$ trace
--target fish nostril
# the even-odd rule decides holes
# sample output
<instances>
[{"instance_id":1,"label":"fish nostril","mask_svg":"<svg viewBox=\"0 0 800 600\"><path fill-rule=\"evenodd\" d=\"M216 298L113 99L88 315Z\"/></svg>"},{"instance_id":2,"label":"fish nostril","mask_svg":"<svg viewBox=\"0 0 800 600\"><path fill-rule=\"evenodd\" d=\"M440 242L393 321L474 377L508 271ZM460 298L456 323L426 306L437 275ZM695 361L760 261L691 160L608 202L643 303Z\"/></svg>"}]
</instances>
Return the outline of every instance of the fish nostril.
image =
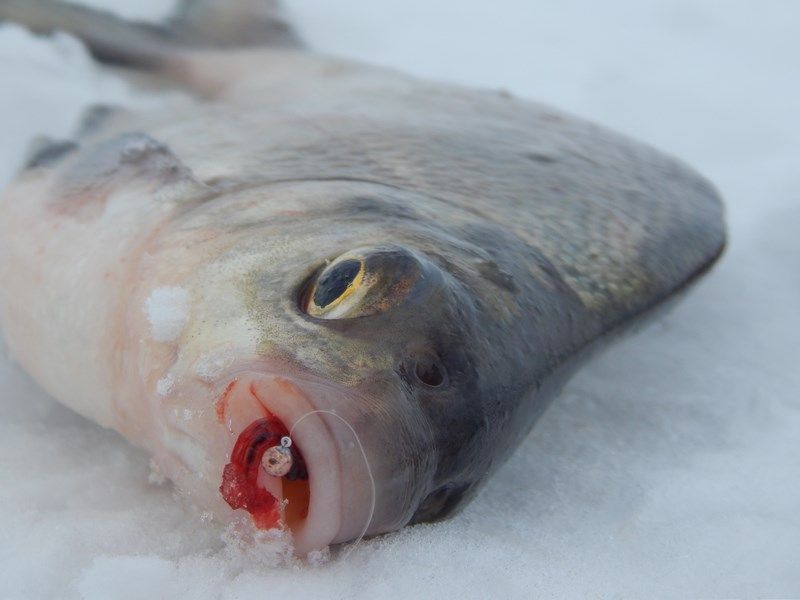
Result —
<instances>
[{"instance_id":1,"label":"fish nostril","mask_svg":"<svg viewBox=\"0 0 800 600\"><path fill-rule=\"evenodd\" d=\"M424 354L416 358L414 372L418 380L424 384L431 387L439 387L445 382L445 372L437 357L428 354Z\"/></svg>"}]
</instances>

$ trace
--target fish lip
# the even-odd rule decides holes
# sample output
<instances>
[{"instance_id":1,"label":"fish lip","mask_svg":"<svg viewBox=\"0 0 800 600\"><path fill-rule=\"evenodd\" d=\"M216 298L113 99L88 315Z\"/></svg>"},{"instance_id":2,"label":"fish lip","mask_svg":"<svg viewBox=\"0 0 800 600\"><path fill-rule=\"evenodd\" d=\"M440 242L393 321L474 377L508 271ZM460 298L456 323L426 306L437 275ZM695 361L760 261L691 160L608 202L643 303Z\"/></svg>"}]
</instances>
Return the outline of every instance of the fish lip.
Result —
<instances>
[{"instance_id":1,"label":"fish lip","mask_svg":"<svg viewBox=\"0 0 800 600\"><path fill-rule=\"evenodd\" d=\"M291 530L294 543L294 551L299 556L307 555L311 551L323 549L336 541L340 531L342 520L341 467L339 449L332 431L312 401L307 386L294 377L262 372L246 372L235 374L230 383L241 393L247 393L256 399L262 408L279 420L291 434L292 444L301 452L308 471L309 493L308 516ZM259 483L265 478L276 480L266 487L270 493L281 488L277 479L262 473ZM231 430L231 434L238 436L241 431Z\"/></svg>"}]
</instances>

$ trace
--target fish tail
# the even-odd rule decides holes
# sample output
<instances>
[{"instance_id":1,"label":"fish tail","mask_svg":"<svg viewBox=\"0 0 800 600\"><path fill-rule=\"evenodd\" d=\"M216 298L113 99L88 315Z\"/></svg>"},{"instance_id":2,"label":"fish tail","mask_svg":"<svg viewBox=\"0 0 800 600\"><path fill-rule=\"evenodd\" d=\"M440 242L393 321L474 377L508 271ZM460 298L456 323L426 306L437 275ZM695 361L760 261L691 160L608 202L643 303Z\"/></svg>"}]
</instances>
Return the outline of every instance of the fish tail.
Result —
<instances>
[{"instance_id":1,"label":"fish tail","mask_svg":"<svg viewBox=\"0 0 800 600\"><path fill-rule=\"evenodd\" d=\"M145 70L158 71L175 55L194 50L257 47L293 48L302 47L298 37L282 16L278 3L273 0L183 0L174 15L166 23L159 25L125 20L111 13L56 0L0 0L0 21L15 21L38 33L49 33L55 30L65 31L81 39L96 58L102 62Z\"/></svg>"}]
</instances>

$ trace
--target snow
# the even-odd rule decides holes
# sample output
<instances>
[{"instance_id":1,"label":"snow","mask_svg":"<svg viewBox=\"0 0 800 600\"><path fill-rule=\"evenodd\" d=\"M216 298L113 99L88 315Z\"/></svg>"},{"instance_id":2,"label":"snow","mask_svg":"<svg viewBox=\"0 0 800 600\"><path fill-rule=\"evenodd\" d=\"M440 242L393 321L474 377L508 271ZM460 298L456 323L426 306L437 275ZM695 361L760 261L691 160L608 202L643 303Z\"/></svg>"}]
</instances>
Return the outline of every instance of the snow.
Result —
<instances>
[{"instance_id":1,"label":"snow","mask_svg":"<svg viewBox=\"0 0 800 600\"><path fill-rule=\"evenodd\" d=\"M228 348L216 349L208 353L201 356L194 365L194 372L201 379L209 383L214 381L224 370L232 365L235 359L235 354L233 350Z\"/></svg>"},{"instance_id":2,"label":"snow","mask_svg":"<svg viewBox=\"0 0 800 600\"><path fill-rule=\"evenodd\" d=\"M175 381L175 376L171 373L169 373L163 377L156 382L156 390L159 395L165 396L170 394L174 387Z\"/></svg>"},{"instance_id":3,"label":"snow","mask_svg":"<svg viewBox=\"0 0 800 600\"><path fill-rule=\"evenodd\" d=\"M57 139L68 137L72 132L82 109L92 102L115 104L126 101L130 96L126 85L117 78L96 68L86 50L77 40L63 34L56 34L48 42L36 40L31 34L15 24L3 24L0 37L0 72L4 85L0 106L3 117L2 121L3 135L0 147L0 187L4 186L27 157L27 150L37 136L46 136Z\"/></svg>"},{"instance_id":4,"label":"snow","mask_svg":"<svg viewBox=\"0 0 800 600\"><path fill-rule=\"evenodd\" d=\"M0 367L0 598L130 598L515 597L800 597L800 368L800 282L798 228L800 224L800 40L795 33L800 7L790 0L759 3L710 0L529 2L522 0L428 2L424 0L290 0L289 11L313 47L441 79L511 90L514 94L544 100L628 133L686 159L717 183L727 201L731 243L719 266L671 312L602 355L577 375L508 463L463 513L445 523L417 526L359 544L346 559L317 557L310 566L256 553L196 519L172 498L172 487L148 482L148 458L115 434L95 426L52 401L6 359ZM66 136L81 107L90 102L134 101L134 93L112 73L95 68L79 45L65 35L43 41L7 24L0 31L1 114L0 183L8 181L34 135ZM156 19L167 3L147 2Z\"/></svg>"},{"instance_id":5,"label":"snow","mask_svg":"<svg viewBox=\"0 0 800 600\"><path fill-rule=\"evenodd\" d=\"M144 308L151 327L151 334L154 340L160 342L169 342L177 340L189 318L189 292L181 287L160 287L154 289L146 300Z\"/></svg>"}]
</instances>

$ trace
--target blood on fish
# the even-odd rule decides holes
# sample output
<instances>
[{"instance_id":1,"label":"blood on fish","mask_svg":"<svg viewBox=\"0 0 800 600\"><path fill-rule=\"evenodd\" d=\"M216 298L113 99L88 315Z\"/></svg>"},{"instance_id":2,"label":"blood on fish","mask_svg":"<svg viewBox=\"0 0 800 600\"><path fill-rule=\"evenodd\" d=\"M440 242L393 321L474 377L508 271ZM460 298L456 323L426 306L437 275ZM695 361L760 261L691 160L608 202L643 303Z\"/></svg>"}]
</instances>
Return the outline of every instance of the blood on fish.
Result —
<instances>
[{"instance_id":1,"label":"blood on fish","mask_svg":"<svg viewBox=\"0 0 800 600\"><path fill-rule=\"evenodd\" d=\"M218 399L215 404L216 413L218 422L222 423L224 420L224 418L227 407L229 396L234 387L237 381L235 380L229 383L225 390L222 394Z\"/></svg>"},{"instance_id":2,"label":"blood on fish","mask_svg":"<svg viewBox=\"0 0 800 600\"><path fill-rule=\"evenodd\" d=\"M255 421L240 433L232 451L230 461L224 468L220 492L227 503L234 509L243 508L250 513L256 526L260 529L271 529L279 526L281 519L279 500L258 484L262 456L269 447L279 445L282 437L288 435L288 431L280 421L272 416Z\"/></svg>"}]
</instances>

